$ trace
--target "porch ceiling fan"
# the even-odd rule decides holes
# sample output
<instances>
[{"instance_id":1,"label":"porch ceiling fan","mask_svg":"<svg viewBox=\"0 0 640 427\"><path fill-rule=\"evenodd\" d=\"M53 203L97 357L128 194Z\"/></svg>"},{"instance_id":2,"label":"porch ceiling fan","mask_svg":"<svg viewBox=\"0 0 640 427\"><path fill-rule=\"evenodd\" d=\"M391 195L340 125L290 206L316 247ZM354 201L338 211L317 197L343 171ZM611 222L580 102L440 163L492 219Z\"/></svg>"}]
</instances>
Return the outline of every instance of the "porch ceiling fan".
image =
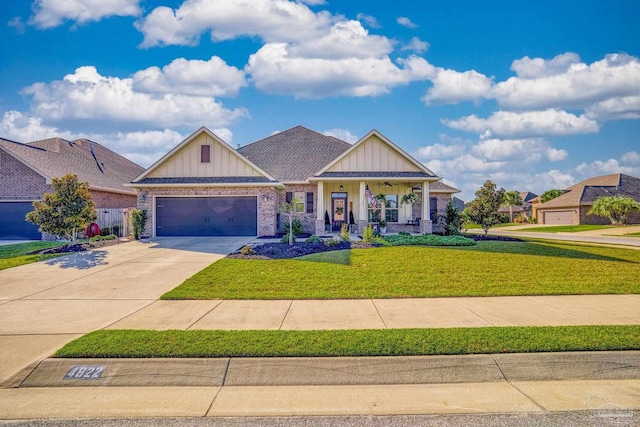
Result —
<instances>
[{"instance_id":1,"label":"porch ceiling fan","mask_svg":"<svg viewBox=\"0 0 640 427\"><path fill-rule=\"evenodd\" d=\"M390 187L395 185L399 185L394 183L393 183L386 181L384 183L385 187Z\"/></svg>"}]
</instances>

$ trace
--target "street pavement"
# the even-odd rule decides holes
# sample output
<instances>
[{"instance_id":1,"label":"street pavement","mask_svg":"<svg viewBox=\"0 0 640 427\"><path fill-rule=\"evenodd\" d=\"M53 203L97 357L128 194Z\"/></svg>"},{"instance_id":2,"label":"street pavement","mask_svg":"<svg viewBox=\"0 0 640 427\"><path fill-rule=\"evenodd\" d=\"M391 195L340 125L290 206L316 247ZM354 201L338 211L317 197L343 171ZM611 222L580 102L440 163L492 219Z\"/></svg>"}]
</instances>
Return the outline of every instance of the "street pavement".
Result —
<instances>
[{"instance_id":1,"label":"street pavement","mask_svg":"<svg viewBox=\"0 0 640 427\"><path fill-rule=\"evenodd\" d=\"M587 411L640 424L640 352L564 353L524 355L494 355L400 358L197 359L173 360L64 360L47 358L67 342L92 330L107 328L186 329L326 329L585 324L640 324L638 295L371 300L305 301L158 301L158 297L209 264L247 243L251 239L225 238L170 238L126 243L0 271L0 420L96 418L192 417L331 416L356 415L367 416L449 414L515 413L542 416L577 411ZM102 367L98 379L63 379L76 366Z\"/></svg>"}]
</instances>

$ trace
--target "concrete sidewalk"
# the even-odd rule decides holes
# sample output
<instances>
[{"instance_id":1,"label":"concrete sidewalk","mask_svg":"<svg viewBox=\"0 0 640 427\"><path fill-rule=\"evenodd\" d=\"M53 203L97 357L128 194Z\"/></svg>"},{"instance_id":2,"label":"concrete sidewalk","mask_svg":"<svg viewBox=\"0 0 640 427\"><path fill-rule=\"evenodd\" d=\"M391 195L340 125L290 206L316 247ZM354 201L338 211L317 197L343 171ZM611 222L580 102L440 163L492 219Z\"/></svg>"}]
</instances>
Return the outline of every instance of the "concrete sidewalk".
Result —
<instances>
[{"instance_id":1,"label":"concrete sidewalk","mask_svg":"<svg viewBox=\"0 0 640 427\"><path fill-rule=\"evenodd\" d=\"M459 298L423 298L360 300L240 300L156 301L105 328L107 329L187 330L192 329L247 330L316 330L339 329L441 328L507 326L563 326L586 325L640 325L640 295L577 295L570 296L465 297Z\"/></svg>"},{"instance_id":2,"label":"concrete sidewalk","mask_svg":"<svg viewBox=\"0 0 640 427\"><path fill-rule=\"evenodd\" d=\"M636 422L634 411L640 410L640 352L506 354L492 355L356 358L186 359L115 360L93 359L66 360L50 359L44 361L16 388L0 390L0 412L5 419L139 417L236 417L259 416L335 415L526 413L536 414L563 411L597 410L615 412L627 410ZM102 377L94 380L77 380L63 379L70 369L79 365L105 366Z\"/></svg>"}]
</instances>

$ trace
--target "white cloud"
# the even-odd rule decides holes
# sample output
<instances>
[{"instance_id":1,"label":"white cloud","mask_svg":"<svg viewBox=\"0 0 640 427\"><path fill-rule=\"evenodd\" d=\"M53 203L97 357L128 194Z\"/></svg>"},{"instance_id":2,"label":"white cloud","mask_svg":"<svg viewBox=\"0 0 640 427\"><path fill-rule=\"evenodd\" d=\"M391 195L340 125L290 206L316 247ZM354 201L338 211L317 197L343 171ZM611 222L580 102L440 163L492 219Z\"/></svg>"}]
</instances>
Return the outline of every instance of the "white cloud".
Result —
<instances>
[{"instance_id":1,"label":"white cloud","mask_svg":"<svg viewBox=\"0 0 640 427\"><path fill-rule=\"evenodd\" d=\"M186 0L175 10L165 6L157 7L135 24L137 29L143 33L144 39L141 46L146 47L161 45L197 45L202 32L210 31L212 40L219 41L232 39L243 36L257 36L268 42L289 42L314 39L330 28L333 19L328 12L313 13L305 4L284 0L234 0L214 1Z\"/></svg>"},{"instance_id":2,"label":"white cloud","mask_svg":"<svg viewBox=\"0 0 640 427\"><path fill-rule=\"evenodd\" d=\"M630 151L630 152L625 153L621 158L622 163L626 165L633 166L640 166L640 153L634 151Z\"/></svg>"},{"instance_id":3,"label":"white cloud","mask_svg":"<svg viewBox=\"0 0 640 427\"><path fill-rule=\"evenodd\" d=\"M231 66L227 65L225 61L216 56L212 56L209 61L195 60L187 60L183 58L176 59L161 69L155 66L136 72L133 76L133 90L146 93L165 93L200 96L235 96L242 87L246 86L245 75L243 71Z\"/></svg>"},{"instance_id":4,"label":"white cloud","mask_svg":"<svg viewBox=\"0 0 640 427\"><path fill-rule=\"evenodd\" d=\"M398 17L397 20L396 20L399 25L409 28L415 28L419 25L417 25L410 20L410 18L406 17Z\"/></svg>"},{"instance_id":5,"label":"white cloud","mask_svg":"<svg viewBox=\"0 0 640 427\"><path fill-rule=\"evenodd\" d=\"M631 96L612 98L593 105L586 110L585 116L590 119L602 121L607 121L629 119L640 119L640 95L636 96Z\"/></svg>"},{"instance_id":6,"label":"white cloud","mask_svg":"<svg viewBox=\"0 0 640 427\"><path fill-rule=\"evenodd\" d=\"M562 74L568 71L571 66L580 62L580 58L577 54L570 52L558 55L550 60L546 60L542 58L531 58L526 56L518 60L514 60L510 69L515 71L518 77L525 79L532 79Z\"/></svg>"},{"instance_id":7,"label":"white cloud","mask_svg":"<svg viewBox=\"0 0 640 427\"><path fill-rule=\"evenodd\" d=\"M15 28L17 33L22 35L25 31L25 25L23 21L22 22L22 17L18 16L11 19L7 22L7 26Z\"/></svg>"},{"instance_id":8,"label":"white cloud","mask_svg":"<svg viewBox=\"0 0 640 427\"><path fill-rule=\"evenodd\" d=\"M333 128L335 129L330 129L321 133L328 136L332 136L348 143L352 144L358 141L360 139L350 131L346 129Z\"/></svg>"},{"instance_id":9,"label":"white cloud","mask_svg":"<svg viewBox=\"0 0 640 427\"><path fill-rule=\"evenodd\" d=\"M422 53L429 49L429 43L427 42L422 41L417 37L412 37L411 41L406 45L401 48L402 51L414 51L417 53Z\"/></svg>"},{"instance_id":10,"label":"white cloud","mask_svg":"<svg viewBox=\"0 0 640 427\"><path fill-rule=\"evenodd\" d=\"M365 23L368 27L373 28L381 28L382 26L374 16L369 15L362 13L358 13L356 17L359 20Z\"/></svg>"},{"instance_id":11,"label":"white cloud","mask_svg":"<svg viewBox=\"0 0 640 427\"><path fill-rule=\"evenodd\" d=\"M468 150L468 146L464 144L453 144L449 145L437 143L436 144L419 148L416 153L416 157L421 160L433 160L461 156L464 152Z\"/></svg>"},{"instance_id":12,"label":"white cloud","mask_svg":"<svg viewBox=\"0 0 640 427\"><path fill-rule=\"evenodd\" d=\"M352 20L350 21L341 21L332 26L328 32L312 40L306 41L302 43L288 43L288 54L298 57L314 58L319 59L378 58L383 57L392 51L393 47L391 41L385 37L369 34L359 21Z\"/></svg>"},{"instance_id":13,"label":"white cloud","mask_svg":"<svg viewBox=\"0 0 640 427\"><path fill-rule=\"evenodd\" d=\"M508 139L504 140L496 139L489 139L483 140L473 147L473 153L488 161L502 161L506 160L513 161L536 162L545 159L551 161L557 161L564 160L568 154L566 150L559 150L551 147L548 141L540 138L531 138L529 139Z\"/></svg>"},{"instance_id":14,"label":"white cloud","mask_svg":"<svg viewBox=\"0 0 640 427\"><path fill-rule=\"evenodd\" d=\"M289 55L289 47L283 43L272 43L264 45L257 53L251 55L246 70L252 77L252 81L258 89L271 93L287 94L305 98L320 98L330 96L374 96L388 93L392 87L409 83L410 81L424 79L430 65L421 58L412 57L399 62L403 67L399 68L386 56L379 58L354 58L332 59L297 57Z\"/></svg>"},{"instance_id":15,"label":"white cloud","mask_svg":"<svg viewBox=\"0 0 640 427\"><path fill-rule=\"evenodd\" d=\"M27 142L50 138L54 136L58 136L64 138L72 138L72 134L68 132L62 132L55 127L47 126L43 126L41 118L27 116L20 112L12 110L4 113L2 120L0 122L0 134L5 138L19 142Z\"/></svg>"},{"instance_id":16,"label":"white cloud","mask_svg":"<svg viewBox=\"0 0 640 427\"><path fill-rule=\"evenodd\" d=\"M555 58L548 63L536 68L530 65L538 59L530 60L516 64L516 70L530 78L513 77L494 86L492 95L502 107L521 109L565 108L587 108L593 104L613 98L640 95L640 59L624 54L609 54L603 59L589 65L572 62L575 58L568 54L560 60ZM556 74L567 66L566 71ZM551 65L555 60L556 64Z\"/></svg>"},{"instance_id":17,"label":"white cloud","mask_svg":"<svg viewBox=\"0 0 640 427\"><path fill-rule=\"evenodd\" d=\"M49 28L56 27L62 24L64 20L72 20L79 24L83 24L94 21L98 21L105 17L116 16L138 16L141 11L139 7L139 0L35 0L32 6L34 14L28 22L40 28Z\"/></svg>"},{"instance_id":18,"label":"white cloud","mask_svg":"<svg viewBox=\"0 0 640 427\"><path fill-rule=\"evenodd\" d=\"M96 126L111 122L141 124L155 128L179 126L226 126L235 120L248 114L244 109L227 109L210 97L165 94L161 95L152 95L135 91L133 87L133 79L103 76L92 66L85 66L77 69L74 74L66 75L63 80L49 83L36 83L22 90L22 94L32 95L31 110L34 115L50 122L61 122L74 120L91 122Z\"/></svg>"},{"instance_id":19,"label":"white cloud","mask_svg":"<svg viewBox=\"0 0 640 427\"><path fill-rule=\"evenodd\" d=\"M463 72L447 69L437 68L435 76L431 78L433 85L422 98L421 100L427 104L437 104L458 103L462 101L469 100L476 101L489 96L493 79L486 76L473 70Z\"/></svg>"},{"instance_id":20,"label":"white cloud","mask_svg":"<svg viewBox=\"0 0 640 427\"><path fill-rule=\"evenodd\" d=\"M442 120L442 123L449 127L468 132L474 132L485 136L504 137L531 137L557 135L567 135L599 132L599 124L583 116L577 116L562 110L547 109L542 111L517 112L501 111L494 113L487 119L479 118L474 115L467 116L457 120Z\"/></svg>"},{"instance_id":21,"label":"white cloud","mask_svg":"<svg viewBox=\"0 0 640 427\"><path fill-rule=\"evenodd\" d=\"M624 165L616 159L609 159L605 161L598 160L588 163L584 162L576 167L576 171L586 178L605 174L623 173L635 176L640 176L640 165Z\"/></svg>"}]
</instances>

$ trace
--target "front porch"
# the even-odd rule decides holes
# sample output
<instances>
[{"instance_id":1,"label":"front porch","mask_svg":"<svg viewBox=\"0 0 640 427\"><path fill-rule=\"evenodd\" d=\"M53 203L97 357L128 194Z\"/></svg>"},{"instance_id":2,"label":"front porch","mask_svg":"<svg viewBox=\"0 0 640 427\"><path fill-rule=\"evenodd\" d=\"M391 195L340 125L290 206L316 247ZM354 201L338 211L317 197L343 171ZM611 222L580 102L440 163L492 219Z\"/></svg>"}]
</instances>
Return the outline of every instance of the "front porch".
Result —
<instances>
[{"instance_id":1,"label":"front porch","mask_svg":"<svg viewBox=\"0 0 640 427\"><path fill-rule=\"evenodd\" d=\"M347 180L343 178L334 180L317 180L317 209L315 234L319 235L339 232L343 224L348 223L352 232L361 235L367 225L371 224L378 229L381 225L381 220L386 223L386 234L394 234L402 231L414 234L424 234L433 232L433 224L432 217L437 208L431 204L436 203L430 195L429 180L412 181L400 180L377 181L371 180ZM402 203L403 196L414 192L418 197L416 204ZM384 197L384 203L377 202L376 197Z\"/></svg>"}]
</instances>

